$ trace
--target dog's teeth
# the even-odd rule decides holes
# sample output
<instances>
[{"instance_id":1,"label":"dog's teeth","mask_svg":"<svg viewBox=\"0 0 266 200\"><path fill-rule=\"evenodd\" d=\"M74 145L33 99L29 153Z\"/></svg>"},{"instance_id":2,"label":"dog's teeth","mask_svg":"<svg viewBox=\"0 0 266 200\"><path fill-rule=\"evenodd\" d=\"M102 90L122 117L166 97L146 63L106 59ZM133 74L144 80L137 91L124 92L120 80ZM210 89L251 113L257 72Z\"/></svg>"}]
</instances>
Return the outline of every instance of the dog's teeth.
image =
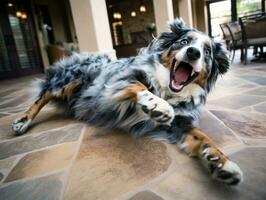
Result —
<instances>
[{"instance_id":1,"label":"dog's teeth","mask_svg":"<svg viewBox=\"0 0 266 200\"><path fill-rule=\"evenodd\" d=\"M191 75L192 77L195 73L195 71L193 70Z\"/></svg>"}]
</instances>

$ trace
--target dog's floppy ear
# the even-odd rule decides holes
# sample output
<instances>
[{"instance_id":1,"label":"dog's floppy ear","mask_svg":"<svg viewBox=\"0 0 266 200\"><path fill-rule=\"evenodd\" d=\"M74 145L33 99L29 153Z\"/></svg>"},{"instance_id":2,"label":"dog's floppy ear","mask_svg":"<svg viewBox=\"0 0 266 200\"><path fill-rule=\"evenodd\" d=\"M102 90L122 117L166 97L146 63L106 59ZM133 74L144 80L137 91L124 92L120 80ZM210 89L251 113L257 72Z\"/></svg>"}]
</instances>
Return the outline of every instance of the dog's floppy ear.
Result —
<instances>
[{"instance_id":1,"label":"dog's floppy ear","mask_svg":"<svg viewBox=\"0 0 266 200\"><path fill-rule=\"evenodd\" d=\"M223 46L219 43L214 43L213 49L213 61L211 71L207 81L207 85L206 86L207 92L209 92L215 84L216 81L218 77L218 75L220 75L224 74L228 71L230 63L227 54L227 52Z\"/></svg>"},{"instance_id":2,"label":"dog's floppy ear","mask_svg":"<svg viewBox=\"0 0 266 200\"><path fill-rule=\"evenodd\" d=\"M169 23L170 30L176 34L180 34L180 31L181 33L184 29L188 29L185 27L185 23L182 18L176 18L175 20Z\"/></svg>"},{"instance_id":3,"label":"dog's floppy ear","mask_svg":"<svg viewBox=\"0 0 266 200\"><path fill-rule=\"evenodd\" d=\"M223 47L221 43L214 43L214 51L213 55L214 57L214 61L213 65L215 65L216 66L212 66L218 69L218 73L220 74L224 74L228 71L230 64L230 63L226 49Z\"/></svg>"}]
</instances>

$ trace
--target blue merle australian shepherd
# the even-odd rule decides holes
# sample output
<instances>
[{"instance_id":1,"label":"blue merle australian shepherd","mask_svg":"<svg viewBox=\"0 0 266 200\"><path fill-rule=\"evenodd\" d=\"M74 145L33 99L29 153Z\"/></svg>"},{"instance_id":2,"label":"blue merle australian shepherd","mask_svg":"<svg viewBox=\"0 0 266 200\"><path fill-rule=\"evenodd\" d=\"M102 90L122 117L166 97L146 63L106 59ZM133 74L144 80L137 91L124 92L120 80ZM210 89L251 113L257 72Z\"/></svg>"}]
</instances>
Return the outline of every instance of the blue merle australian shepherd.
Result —
<instances>
[{"instance_id":1,"label":"blue merle australian shepherd","mask_svg":"<svg viewBox=\"0 0 266 200\"><path fill-rule=\"evenodd\" d=\"M170 31L162 33L155 39L135 57L116 60L104 55L87 55L82 54L74 55L59 62L50 67L46 73L46 79L40 83L38 97L34 104L18 119L14 121L13 128L17 135L23 135L42 107L50 101L54 101L64 107L67 112L74 117L95 126L121 129L127 131L134 137L147 136L168 141L175 144L191 156L195 156L199 158L210 172L213 178L230 185L235 185L243 181L243 174L238 165L231 161L218 149L210 138L197 127L201 107L205 104L206 97L214 85L218 76L223 74L229 69L229 61L225 51L220 44L215 42L204 34L196 30L185 27L182 20L176 19L170 25Z\"/></svg>"}]
</instances>

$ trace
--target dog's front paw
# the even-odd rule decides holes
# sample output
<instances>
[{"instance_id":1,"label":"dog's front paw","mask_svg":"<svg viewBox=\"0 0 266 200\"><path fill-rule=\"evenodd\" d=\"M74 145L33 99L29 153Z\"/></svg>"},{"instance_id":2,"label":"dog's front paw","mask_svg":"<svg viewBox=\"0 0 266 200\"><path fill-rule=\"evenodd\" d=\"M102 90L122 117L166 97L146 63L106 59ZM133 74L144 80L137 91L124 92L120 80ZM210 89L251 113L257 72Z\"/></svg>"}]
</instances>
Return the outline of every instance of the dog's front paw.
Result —
<instances>
[{"instance_id":1,"label":"dog's front paw","mask_svg":"<svg viewBox=\"0 0 266 200\"><path fill-rule=\"evenodd\" d=\"M175 114L174 110L170 104L166 101L154 95L148 91L138 92L138 102L141 106L142 110L147 114L154 120L161 124L165 124L170 125L173 120L175 116Z\"/></svg>"},{"instance_id":2,"label":"dog's front paw","mask_svg":"<svg viewBox=\"0 0 266 200\"><path fill-rule=\"evenodd\" d=\"M16 135L21 135L26 132L26 131L31 123L31 120L26 117L22 117L17 119L13 122L12 126L12 130L13 129Z\"/></svg>"},{"instance_id":3,"label":"dog's front paw","mask_svg":"<svg viewBox=\"0 0 266 200\"><path fill-rule=\"evenodd\" d=\"M227 160L223 165L222 167L218 167L217 165L212 174L212 176L213 178L221 182L223 182L230 185L236 185L240 184L243 180L243 173L237 164L229 160Z\"/></svg>"},{"instance_id":4,"label":"dog's front paw","mask_svg":"<svg viewBox=\"0 0 266 200\"><path fill-rule=\"evenodd\" d=\"M242 171L237 164L231 161L227 158L226 157L222 157L219 151L216 152L216 149L212 149L212 147L209 147L202 151L204 152L203 153L204 159L211 173L213 178L221 182L231 185L237 185L243 181L243 173Z\"/></svg>"}]
</instances>

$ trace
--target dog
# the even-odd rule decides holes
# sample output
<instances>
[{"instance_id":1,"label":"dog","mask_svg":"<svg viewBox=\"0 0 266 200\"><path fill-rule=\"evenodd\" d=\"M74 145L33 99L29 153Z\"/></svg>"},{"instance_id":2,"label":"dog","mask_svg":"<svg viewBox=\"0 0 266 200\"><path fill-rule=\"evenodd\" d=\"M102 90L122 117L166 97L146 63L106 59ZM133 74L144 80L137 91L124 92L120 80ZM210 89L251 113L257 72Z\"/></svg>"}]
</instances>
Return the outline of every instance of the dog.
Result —
<instances>
[{"instance_id":1,"label":"dog","mask_svg":"<svg viewBox=\"0 0 266 200\"><path fill-rule=\"evenodd\" d=\"M196 126L200 115L200 110L205 103L207 95L213 87L219 75L226 73L229 68L229 60L226 51L220 43L216 43L208 36L194 29L187 28L182 19L176 19L169 25L170 31L162 33L151 41L149 45L141 50L136 57L127 58L115 60L105 55L76 54L52 65L46 72L46 79L38 83L38 94L37 99L31 107L19 118L15 120L12 126L17 136L26 132L32 121L44 105L51 101L64 108L66 112L77 119L82 120L94 126L122 129L130 133L134 138L144 136L167 141L176 145L190 156L198 157L210 172L213 178L229 185L236 185L243 181L243 174L240 168L217 148L211 139Z\"/></svg>"}]
</instances>

